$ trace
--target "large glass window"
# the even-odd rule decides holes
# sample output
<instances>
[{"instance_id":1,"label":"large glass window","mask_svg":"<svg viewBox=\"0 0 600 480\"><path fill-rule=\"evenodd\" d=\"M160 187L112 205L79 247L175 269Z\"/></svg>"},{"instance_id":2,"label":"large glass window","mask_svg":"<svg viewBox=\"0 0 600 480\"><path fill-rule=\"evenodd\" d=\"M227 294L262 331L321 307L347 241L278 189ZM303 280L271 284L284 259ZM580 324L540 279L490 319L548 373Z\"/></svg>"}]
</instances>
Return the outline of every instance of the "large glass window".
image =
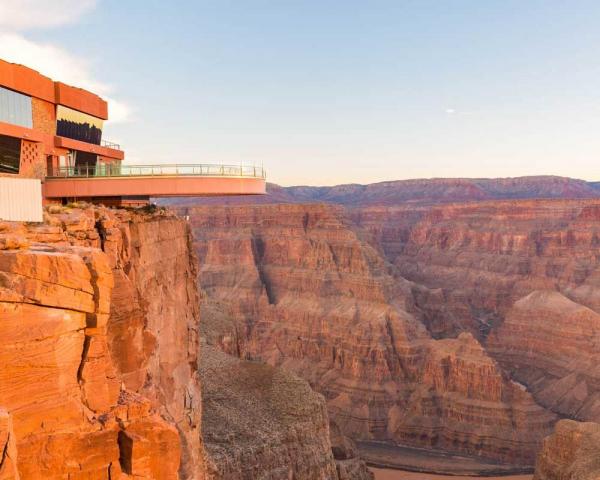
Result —
<instances>
[{"instance_id":1,"label":"large glass window","mask_svg":"<svg viewBox=\"0 0 600 480\"><path fill-rule=\"evenodd\" d=\"M21 144L21 139L0 135L0 172L5 173L19 173Z\"/></svg>"},{"instance_id":2,"label":"large glass window","mask_svg":"<svg viewBox=\"0 0 600 480\"><path fill-rule=\"evenodd\" d=\"M0 121L29 128L33 128L32 117L32 101L31 97L13 91L2 87L0 87Z\"/></svg>"},{"instance_id":3,"label":"large glass window","mask_svg":"<svg viewBox=\"0 0 600 480\"><path fill-rule=\"evenodd\" d=\"M100 145L102 136L103 120L81 112L59 105L57 108L57 135L94 144Z\"/></svg>"}]
</instances>

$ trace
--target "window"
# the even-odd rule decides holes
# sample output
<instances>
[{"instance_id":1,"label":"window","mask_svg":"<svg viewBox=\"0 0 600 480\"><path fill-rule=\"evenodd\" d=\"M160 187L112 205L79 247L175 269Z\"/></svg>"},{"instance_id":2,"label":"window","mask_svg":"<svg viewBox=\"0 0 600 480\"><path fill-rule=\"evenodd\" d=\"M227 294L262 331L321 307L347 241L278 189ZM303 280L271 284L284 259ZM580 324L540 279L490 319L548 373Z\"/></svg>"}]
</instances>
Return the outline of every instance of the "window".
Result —
<instances>
[{"instance_id":1,"label":"window","mask_svg":"<svg viewBox=\"0 0 600 480\"><path fill-rule=\"evenodd\" d=\"M32 102L31 97L0 87L0 122L10 123L11 124L29 128L33 128L32 115Z\"/></svg>"},{"instance_id":2,"label":"window","mask_svg":"<svg viewBox=\"0 0 600 480\"><path fill-rule=\"evenodd\" d=\"M15 174L19 173L21 144L21 139L0 135L0 173L13 173Z\"/></svg>"},{"instance_id":3,"label":"window","mask_svg":"<svg viewBox=\"0 0 600 480\"><path fill-rule=\"evenodd\" d=\"M57 108L57 135L93 144L100 145L103 125L103 120L81 112L59 105Z\"/></svg>"}]
</instances>

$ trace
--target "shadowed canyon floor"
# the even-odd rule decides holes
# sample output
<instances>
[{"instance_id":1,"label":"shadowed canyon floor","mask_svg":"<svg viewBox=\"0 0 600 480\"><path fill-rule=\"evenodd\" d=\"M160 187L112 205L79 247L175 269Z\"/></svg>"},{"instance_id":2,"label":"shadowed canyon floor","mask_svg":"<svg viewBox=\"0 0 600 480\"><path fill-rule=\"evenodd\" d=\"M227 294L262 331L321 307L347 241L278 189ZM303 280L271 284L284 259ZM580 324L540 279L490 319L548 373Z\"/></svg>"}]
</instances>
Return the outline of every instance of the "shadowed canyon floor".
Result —
<instances>
[{"instance_id":1,"label":"shadowed canyon floor","mask_svg":"<svg viewBox=\"0 0 600 480\"><path fill-rule=\"evenodd\" d=\"M412 447L403 447L380 442L360 441L358 445L361 455L371 466L383 468L428 473L433 472L437 474L449 476L465 475L474 476L480 475L488 477L496 475L527 474L532 472L531 468L513 466L476 457L453 454L444 451Z\"/></svg>"},{"instance_id":2,"label":"shadowed canyon floor","mask_svg":"<svg viewBox=\"0 0 600 480\"><path fill-rule=\"evenodd\" d=\"M375 480L532 480L533 476L531 475L514 475L495 477L485 476L487 477L465 476L453 476L430 474L392 470L387 469L371 468L372 471L375 475Z\"/></svg>"}]
</instances>

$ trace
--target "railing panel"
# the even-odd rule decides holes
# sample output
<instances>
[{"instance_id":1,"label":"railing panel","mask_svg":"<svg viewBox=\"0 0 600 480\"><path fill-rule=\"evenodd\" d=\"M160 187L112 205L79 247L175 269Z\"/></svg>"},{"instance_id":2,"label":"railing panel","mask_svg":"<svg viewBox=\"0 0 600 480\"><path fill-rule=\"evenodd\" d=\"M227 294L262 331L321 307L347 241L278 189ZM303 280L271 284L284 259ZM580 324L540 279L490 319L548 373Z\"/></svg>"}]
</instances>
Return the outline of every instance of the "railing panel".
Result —
<instances>
[{"instance_id":1,"label":"railing panel","mask_svg":"<svg viewBox=\"0 0 600 480\"><path fill-rule=\"evenodd\" d=\"M218 176L231 177L266 178L266 173L262 167L238 165L196 164L128 165L118 163L118 164L84 165L54 168L48 178L79 178L102 177L128 177L151 176Z\"/></svg>"}]
</instances>

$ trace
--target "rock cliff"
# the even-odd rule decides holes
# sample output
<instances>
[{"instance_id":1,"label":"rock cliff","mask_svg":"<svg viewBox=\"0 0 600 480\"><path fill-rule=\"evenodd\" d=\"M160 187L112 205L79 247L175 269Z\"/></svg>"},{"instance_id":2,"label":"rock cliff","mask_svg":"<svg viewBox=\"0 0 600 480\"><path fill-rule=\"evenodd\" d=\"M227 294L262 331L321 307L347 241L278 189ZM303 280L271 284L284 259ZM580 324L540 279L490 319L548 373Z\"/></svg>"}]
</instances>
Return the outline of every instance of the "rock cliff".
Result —
<instances>
[{"instance_id":1,"label":"rock cliff","mask_svg":"<svg viewBox=\"0 0 600 480\"><path fill-rule=\"evenodd\" d=\"M196 372L198 303L195 283L196 275L189 232L185 222L163 213L116 211L93 207L79 208L52 207L44 225L0 223L0 396L0 444L4 446L0 470L1 479L58 479L179 478L200 478L203 468L199 430L201 410L199 385Z\"/></svg>"},{"instance_id":2,"label":"rock cliff","mask_svg":"<svg viewBox=\"0 0 600 480\"><path fill-rule=\"evenodd\" d=\"M337 449L332 451L326 408L322 397L311 390L307 383L289 372L262 363L245 361L229 355L210 345L203 345L202 350L200 368L203 391L204 413L202 426L207 458L207 479L254 480L276 480L290 478L301 480L371 480L372 476L358 457L349 440L342 437L334 437Z\"/></svg>"},{"instance_id":3,"label":"rock cliff","mask_svg":"<svg viewBox=\"0 0 600 480\"><path fill-rule=\"evenodd\" d=\"M557 291L535 291L514 303L500 327L492 333L488 341L489 350L507 369L515 379L529 386L539 403L565 416L582 419L600 420L600 314L571 300Z\"/></svg>"},{"instance_id":4,"label":"rock cliff","mask_svg":"<svg viewBox=\"0 0 600 480\"><path fill-rule=\"evenodd\" d=\"M544 441L543 447L537 459L534 480L597 480L600 476L600 425L595 423L580 423L568 420L562 420L557 424L555 432Z\"/></svg>"},{"instance_id":5,"label":"rock cliff","mask_svg":"<svg viewBox=\"0 0 600 480\"><path fill-rule=\"evenodd\" d=\"M499 439L478 442L446 419L467 417L462 426L481 421L480 410L466 410L492 398L506 399L521 392L531 408L538 419L524 437L514 429L517 438L539 437L558 416L600 422L598 351L600 203L597 184L551 177L517 179L413 181L331 187L271 187L274 196L259 201L280 203L276 206L216 208L210 212L197 207L182 207L205 233L196 244L201 256L208 258L205 278L208 296L223 313L245 316L246 322L221 336L222 348L252 358L266 358L270 363L286 365L305 376L327 398L329 409L343 430L360 439L366 434L408 444L498 455L491 446ZM422 385L432 399L440 393L457 401L457 391L466 400L448 409L441 400L423 401L410 385ZM391 330L393 341L384 339L387 333L373 321L383 309L401 333ZM332 218L323 219L316 230L311 222L325 206L293 205L303 201L328 202ZM399 422L391 415L389 392L406 399L396 411L407 413ZM348 230L360 247L339 252ZM304 220L291 226L288 218L295 209L306 210ZM222 269L220 257L235 259L236 269ZM418 397L418 405L435 405L415 412L407 407ZM452 369L466 373L468 381L452 379ZM356 392L371 399L361 410ZM372 352L372 345L394 345L392 357L385 346ZM409 415L419 424L410 433ZM340 322L341 311L354 319ZM402 358L395 370L391 358ZM506 419L522 418L510 412ZM504 448L499 457L510 457ZM301 258L296 265L288 258ZM348 354L357 347L361 354Z\"/></svg>"},{"instance_id":6,"label":"rock cliff","mask_svg":"<svg viewBox=\"0 0 600 480\"><path fill-rule=\"evenodd\" d=\"M434 297L440 293L401 277L397 268L383 257L383 248L375 243L373 233L367 228L356 228L340 207L317 205L277 205L269 206L190 208L181 211L191 218L201 266L201 284L207 295L202 318L217 317L213 341L228 353L284 367L307 379L326 399L329 412L344 434L358 440L375 439L473 454L517 464L532 464L541 439L549 433L556 417L536 404L529 393L520 385L510 380L473 335L465 333L454 339L434 340L425 326L430 313L421 307L423 295Z\"/></svg>"},{"instance_id":7,"label":"rock cliff","mask_svg":"<svg viewBox=\"0 0 600 480\"><path fill-rule=\"evenodd\" d=\"M372 243L380 248L397 273L420 285L416 291L416 302L424 312L424 322L435 337L453 336L462 331L471 331L512 378L526 386L538 403L562 416L589 421L600 421L600 409L598 359L598 339L600 303L599 262L600 204L598 200L530 200L524 201L487 202L416 208L397 207L391 208L373 207L352 211L353 220L364 230Z\"/></svg>"}]
</instances>

